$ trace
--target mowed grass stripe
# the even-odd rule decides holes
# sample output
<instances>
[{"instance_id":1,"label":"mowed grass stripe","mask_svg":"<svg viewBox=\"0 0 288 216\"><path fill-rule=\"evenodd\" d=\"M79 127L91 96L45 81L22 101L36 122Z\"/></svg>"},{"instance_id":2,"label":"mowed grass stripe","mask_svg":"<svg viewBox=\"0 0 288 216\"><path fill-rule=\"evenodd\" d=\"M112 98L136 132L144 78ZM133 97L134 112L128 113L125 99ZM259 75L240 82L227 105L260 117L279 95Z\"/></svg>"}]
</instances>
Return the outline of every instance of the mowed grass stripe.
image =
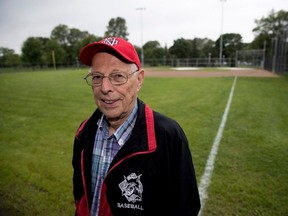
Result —
<instances>
[{"instance_id":1,"label":"mowed grass stripe","mask_svg":"<svg viewBox=\"0 0 288 216\"><path fill-rule=\"evenodd\" d=\"M237 85L225 130L222 139L215 165L214 173L212 182L210 186L209 197L204 210L203 215L277 215L288 215L288 186L287 182L288 172L288 94L288 78L238 78Z\"/></svg>"},{"instance_id":2,"label":"mowed grass stripe","mask_svg":"<svg viewBox=\"0 0 288 216\"><path fill-rule=\"evenodd\" d=\"M5 74L0 74L0 179L0 193L3 198L0 202L0 213L7 213L7 215L73 215L74 207L72 192L72 172L71 159L74 134L81 121L90 116L95 107L91 91L82 78L87 72L83 70L54 71ZM156 78L146 77L139 97L146 102L153 108L177 120L181 125L187 135L192 153L198 180L200 180L214 138L221 120L233 78ZM205 209L209 212L218 212L222 209L229 215L231 209L238 209L241 205L236 202L229 202L230 208L226 210L227 194L227 185L221 188L223 180L228 177L222 174L228 169L222 165L232 164L235 153L237 160L243 153L243 149L231 148L240 145L243 141L233 134L237 132L236 128L231 132L232 127L240 127L242 134L239 138L244 138L246 123L241 115L241 110L246 109L246 103L235 102L234 98L226 128L217 157L215 171L209 193L209 200ZM287 116L283 115L269 125L279 129L277 135L273 138L275 142L272 154L274 163L267 163L264 171L269 170L269 173L274 173L274 166L280 166L288 160L281 156L282 163L275 157L286 149L284 144ZM255 88L268 89L273 96L275 91L287 91L287 80L283 78L279 79L249 78L240 87L246 89L243 96ZM247 176L253 176L256 169L261 174L263 170L256 167L263 163L263 158L258 156L254 161L252 155L245 163L259 164L253 169L241 169L235 165L237 170ZM277 105L269 110L277 116L280 107L287 106L287 97L283 93L281 97L274 97L272 101ZM267 134L265 130L254 128L253 133L246 136L257 140L260 136L265 141ZM267 187L260 195L256 193L251 201L258 198L261 207L262 195L270 195L276 187ZM287 193L287 185L279 175L281 168L275 176L270 175L271 181L281 180L281 189ZM229 194L229 199L238 201L239 195L237 190ZM266 94L257 94L252 100L265 100ZM241 189L250 181L253 186L253 178L248 178L244 183L237 185ZM254 204L248 199L245 207L251 211ZM274 198L282 203L286 199L276 193ZM235 125L231 125L230 116L232 110L237 110L232 119ZM266 109L260 109L262 113L261 117L267 120ZM276 201L271 201L270 206L280 208ZM215 191L222 199L216 199L217 205L214 204ZM286 207L281 205L280 212L285 212ZM264 180L258 179L258 185L263 184ZM246 193L251 195L253 191L248 190ZM255 114L249 117L252 122ZM242 161L237 163L241 168ZM239 87L238 79L236 95ZM273 164L270 171L269 165ZM261 84L264 79L265 84ZM235 123L240 121L240 125ZM231 155L227 155L229 151Z\"/></svg>"},{"instance_id":3,"label":"mowed grass stripe","mask_svg":"<svg viewBox=\"0 0 288 216\"><path fill-rule=\"evenodd\" d=\"M224 112L216 135L214 139L212 147L206 163L205 170L201 178L199 186L199 191L201 204L201 208L199 214L200 215L202 215L202 212L205 207L206 200L208 199L208 190L212 177L214 169L214 165L216 158L218 150L222 137L223 133L229 113L230 107L233 99L234 91L236 85L237 79L237 75L234 79L227 103Z\"/></svg>"}]
</instances>

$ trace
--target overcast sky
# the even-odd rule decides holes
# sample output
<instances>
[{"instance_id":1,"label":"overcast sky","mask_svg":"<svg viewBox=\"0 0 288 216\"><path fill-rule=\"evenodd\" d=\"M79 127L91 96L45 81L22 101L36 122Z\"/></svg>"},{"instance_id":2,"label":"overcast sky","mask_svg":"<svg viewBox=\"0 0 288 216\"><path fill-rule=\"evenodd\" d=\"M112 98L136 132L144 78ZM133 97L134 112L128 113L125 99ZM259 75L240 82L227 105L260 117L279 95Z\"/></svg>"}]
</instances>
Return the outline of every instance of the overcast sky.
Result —
<instances>
[{"instance_id":1,"label":"overcast sky","mask_svg":"<svg viewBox=\"0 0 288 216\"><path fill-rule=\"evenodd\" d=\"M221 33L221 27L223 27L223 34L228 33L239 33L242 37L244 42L250 42L255 38L252 29L256 26L255 19L260 19L264 16L266 17L273 8L275 11L284 10L288 11L288 0L228 0L224 1L218 0L109 0L102 1L96 0L0 0L0 47L5 47L13 49L19 54L23 43L29 36L38 37L49 37L53 28L60 24L64 24L71 28L76 28L82 31L87 31L91 34L99 36L103 36L109 21L112 18L121 17L125 19L129 35L128 37L132 44L140 46L151 40L156 40L160 42L161 46L172 46L174 40L181 38L189 39L206 37L213 40L217 40ZM136 8L146 8L142 11L143 25L141 29L141 11ZM223 26L221 20L222 10L223 12ZM143 32L143 41L141 38L141 32Z\"/></svg>"}]
</instances>

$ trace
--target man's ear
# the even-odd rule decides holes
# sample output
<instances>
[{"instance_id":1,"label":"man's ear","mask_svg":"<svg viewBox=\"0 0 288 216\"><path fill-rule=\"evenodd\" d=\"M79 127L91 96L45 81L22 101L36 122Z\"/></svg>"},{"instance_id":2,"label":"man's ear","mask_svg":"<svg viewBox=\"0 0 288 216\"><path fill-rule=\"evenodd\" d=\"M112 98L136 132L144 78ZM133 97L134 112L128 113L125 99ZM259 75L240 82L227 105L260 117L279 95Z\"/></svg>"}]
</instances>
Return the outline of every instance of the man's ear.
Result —
<instances>
[{"instance_id":1,"label":"man's ear","mask_svg":"<svg viewBox=\"0 0 288 216\"><path fill-rule=\"evenodd\" d=\"M144 81L144 69L140 69L138 73L137 80L137 90L138 92L141 88Z\"/></svg>"}]
</instances>

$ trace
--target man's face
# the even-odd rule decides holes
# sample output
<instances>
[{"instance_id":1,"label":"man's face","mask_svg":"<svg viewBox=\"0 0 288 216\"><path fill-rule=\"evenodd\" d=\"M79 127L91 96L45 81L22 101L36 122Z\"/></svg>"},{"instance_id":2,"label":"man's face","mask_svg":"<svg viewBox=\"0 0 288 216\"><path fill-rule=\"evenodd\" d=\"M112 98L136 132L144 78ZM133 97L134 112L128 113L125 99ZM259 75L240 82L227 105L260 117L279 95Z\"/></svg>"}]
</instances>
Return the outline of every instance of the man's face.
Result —
<instances>
[{"instance_id":1,"label":"man's face","mask_svg":"<svg viewBox=\"0 0 288 216\"><path fill-rule=\"evenodd\" d=\"M132 111L134 106L136 102L138 92L140 89L143 82L144 76L144 71L142 70L129 76L127 83L119 86L111 84L111 83L108 77L103 78L102 85L92 87L95 101L98 107L106 117L108 121L112 124L113 122L118 125L121 125L126 119ZM122 72L128 75L129 74L137 70L137 67L135 67L130 64L126 64L116 57L108 53L100 52L95 55L92 60L92 67L90 71L100 73L106 76L114 72Z\"/></svg>"}]
</instances>

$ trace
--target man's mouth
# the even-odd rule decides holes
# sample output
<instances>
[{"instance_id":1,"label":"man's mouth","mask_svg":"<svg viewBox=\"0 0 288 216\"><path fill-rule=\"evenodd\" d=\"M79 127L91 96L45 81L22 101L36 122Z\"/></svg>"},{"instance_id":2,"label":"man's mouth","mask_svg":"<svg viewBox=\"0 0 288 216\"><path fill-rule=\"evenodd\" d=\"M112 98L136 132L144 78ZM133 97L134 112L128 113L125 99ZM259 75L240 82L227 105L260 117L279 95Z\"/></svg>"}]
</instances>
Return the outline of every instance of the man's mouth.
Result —
<instances>
[{"instance_id":1,"label":"man's mouth","mask_svg":"<svg viewBox=\"0 0 288 216\"><path fill-rule=\"evenodd\" d=\"M116 104L119 100L118 99L114 100L112 100L102 99L101 101L106 105L111 106L112 105L116 105Z\"/></svg>"},{"instance_id":2,"label":"man's mouth","mask_svg":"<svg viewBox=\"0 0 288 216\"><path fill-rule=\"evenodd\" d=\"M108 104L112 104L116 101L112 100L102 100L104 103Z\"/></svg>"}]
</instances>

